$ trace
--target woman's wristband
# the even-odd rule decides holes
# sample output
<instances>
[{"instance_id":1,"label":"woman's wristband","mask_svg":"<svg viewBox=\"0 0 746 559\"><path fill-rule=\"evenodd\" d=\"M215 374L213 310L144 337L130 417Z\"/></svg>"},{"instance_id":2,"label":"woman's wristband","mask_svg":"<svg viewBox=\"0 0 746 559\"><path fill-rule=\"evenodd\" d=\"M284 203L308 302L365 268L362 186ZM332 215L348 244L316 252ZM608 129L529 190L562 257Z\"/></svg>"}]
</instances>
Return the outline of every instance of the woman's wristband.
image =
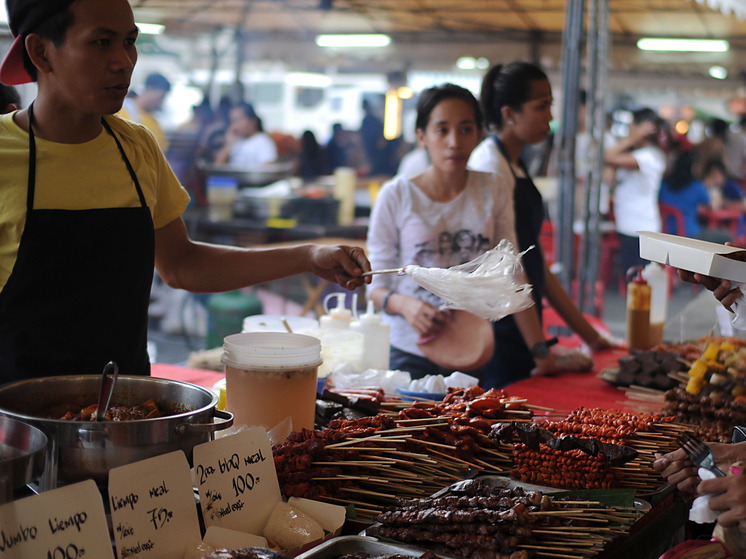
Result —
<instances>
[{"instance_id":1,"label":"woman's wristband","mask_svg":"<svg viewBox=\"0 0 746 559\"><path fill-rule=\"evenodd\" d=\"M390 313L387 309L387 306L389 299L391 295L397 293L393 290L390 290L385 296L382 303L382 311L386 314L392 315L394 313Z\"/></svg>"}]
</instances>

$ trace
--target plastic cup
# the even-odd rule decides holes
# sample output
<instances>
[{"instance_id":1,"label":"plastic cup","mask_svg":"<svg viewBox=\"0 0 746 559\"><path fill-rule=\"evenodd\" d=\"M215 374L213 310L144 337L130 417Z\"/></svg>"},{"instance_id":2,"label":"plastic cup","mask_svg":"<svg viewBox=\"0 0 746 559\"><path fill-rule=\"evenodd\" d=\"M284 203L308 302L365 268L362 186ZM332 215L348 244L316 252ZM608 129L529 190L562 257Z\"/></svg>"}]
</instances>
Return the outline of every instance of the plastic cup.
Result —
<instances>
[{"instance_id":1,"label":"plastic cup","mask_svg":"<svg viewBox=\"0 0 746 559\"><path fill-rule=\"evenodd\" d=\"M320 342L317 338L296 334L273 332L255 332L230 335L225 338L222 360L226 375L226 409L234 414L235 425L262 426L270 430L290 415L292 421L293 430L313 429L314 423L318 366L322 363Z\"/></svg>"},{"instance_id":2,"label":"plastic cup","mask_svg":"<svg viewBox=\"0 0 746 559\"><path fill-rule=\"evenodd\" d=\"M238 183L237 179L229 177L208 177L207 183L208 217L210 221L227 221L233 218L233 206L238 194Z\"/></svg>"}]
</instances>

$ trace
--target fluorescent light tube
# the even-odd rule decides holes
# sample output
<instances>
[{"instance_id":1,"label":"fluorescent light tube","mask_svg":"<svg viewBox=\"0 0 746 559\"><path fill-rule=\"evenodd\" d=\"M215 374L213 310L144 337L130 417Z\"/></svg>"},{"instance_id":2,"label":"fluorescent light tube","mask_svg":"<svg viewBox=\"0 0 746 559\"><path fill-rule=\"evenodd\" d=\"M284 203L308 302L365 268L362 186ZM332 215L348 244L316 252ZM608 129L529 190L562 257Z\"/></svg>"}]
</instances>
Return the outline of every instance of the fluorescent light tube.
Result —
<instances>
[{"instance_id":1,"label":"fluorescent light tube","mask_svg":"<svg viewBox=\"0 0 746 559\"><path fill-rule=\"evenodd\" d=\"M388 35L380 34L339 34L335 35L318 35L315 40L317 45L321 47L341 48L356 47L385 47L391 43L391 39Z\"/></svg>"},{"instance_id":2,"label":"fluorescent light tube","mask_svg":"<svg viewBox=\"0 0 746 559\"><path fill-rule=\"evenodd\" d=\"M164 32L165 26L160 24L144 23L136 23L139 33L144 34L160 35Z\"/></svg>"},{"instance_id":3,"label":"fluorescent light tube","mask_svg":"<svg viewBox=\"0 0 746 559\"><path fill-rule=\"evenodd\" d=\"M642 50L655 51L699 52L727 52L729 49L729 43L724 40L694 39L670 38L643 38L637 41L638 48Z\"/></svg>"}]
</instances>

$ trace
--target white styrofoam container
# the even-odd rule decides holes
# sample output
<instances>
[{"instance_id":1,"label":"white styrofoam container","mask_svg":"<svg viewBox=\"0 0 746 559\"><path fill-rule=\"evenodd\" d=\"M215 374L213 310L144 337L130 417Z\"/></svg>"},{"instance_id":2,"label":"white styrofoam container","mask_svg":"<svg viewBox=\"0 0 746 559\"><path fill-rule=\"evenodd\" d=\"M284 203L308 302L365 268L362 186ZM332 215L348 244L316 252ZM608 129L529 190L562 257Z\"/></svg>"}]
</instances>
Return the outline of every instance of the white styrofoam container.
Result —
<instances>
[{"instance_id":1,"label":"white styrofoam container","mask_svg":"<svg viewBox=\"0 0 746 559\"><path fill-rule=\"evenodd\" d=\"M717 278L740 282L746 282L746 258L746 250L737 247L733 247L705 241L661 233L645 231L639 231L640 247L640 257L645 259L691 272L698 273ZM734 255L729 257L725 255Z\"/></svg>"}]
</instances>

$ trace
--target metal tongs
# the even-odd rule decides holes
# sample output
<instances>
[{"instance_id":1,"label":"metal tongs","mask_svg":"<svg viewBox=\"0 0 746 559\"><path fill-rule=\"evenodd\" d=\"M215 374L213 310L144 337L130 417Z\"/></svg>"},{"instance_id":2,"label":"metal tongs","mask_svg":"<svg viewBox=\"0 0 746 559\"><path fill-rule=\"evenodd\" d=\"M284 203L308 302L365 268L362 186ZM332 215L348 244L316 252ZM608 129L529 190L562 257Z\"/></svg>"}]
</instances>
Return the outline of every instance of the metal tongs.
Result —
<instances>
[{"instance_id":1,"label":"metal tongs","mask_svg":"<svg viewBox=\"0 0 746 559\"><path fill-rule=\"evenodd\" d=\"M115 362L111 361L106 364L103 370L100 390L96 414L96 422L104 421L106 412L108 409L118 376L119 369Z\"/></svg>"},{"instance_id":2,"label":"metal tongs","mask_svg":"<svg viewBox=\"0 0 746 559\"><path fill-rule=\"evenodd\" d=\"M686 453L690 460L695 466L707 469L719 477L725 477L725 473L716 466L713 454L710 448L700 440L687 433L676 437L677 442Z\"/></svg>"}]
</instances>

